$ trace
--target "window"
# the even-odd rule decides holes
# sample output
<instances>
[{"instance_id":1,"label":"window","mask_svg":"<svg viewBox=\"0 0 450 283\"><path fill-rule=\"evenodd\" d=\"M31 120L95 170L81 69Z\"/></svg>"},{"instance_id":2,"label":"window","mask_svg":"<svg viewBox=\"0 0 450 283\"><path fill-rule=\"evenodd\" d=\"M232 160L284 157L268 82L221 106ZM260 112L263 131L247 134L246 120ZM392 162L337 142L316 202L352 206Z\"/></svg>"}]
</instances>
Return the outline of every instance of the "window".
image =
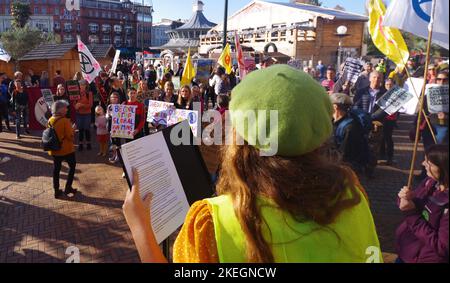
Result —
<instances>
[{"instance_id":1,"label":"window","mask_svg":"<svg viewBox=\"0 0 450 283\"><path fill-rule=\"evenodd\" d=\"M89 31L93 33L94 33L98 32L99 26L99 25L95 23L91 23L87 26L89 26Z\"/></svg>"},{"instance_id":2,"label":"window","mask_svg":"<svg viewBox=\"0 0 450 283\"><path fill-rule=\"evenodd\" d=\"M64 23L64 31L70 32L71 30L72 32L72 23Z\"/></svg>"},{"instance_id":3,"label":"window","mask_svg":"<svg viewBox=\"0 0 450 283\"><path fill-rule=\"evenodd\" d=\"M111 31L111 26L108 24L103 24L102 27L102 32L105 33L110 33Z\"/></svg>"},{"instance_id":4,"label":"window","mask_svg":"<svg viewBox=\"0 0 450 283\"><path fill-rule=\"evenodd\" d=\"M39 14L39 7L34 7L34 14Z\"/></svg>"},{"instance_id":5,"label":"window","mask_svg":"<svg viewBox=\"0 0 450 283\"><path fill-rule=\"evenodd\" d=\"M122 31L122 26L118 25L114 25L114 31L115 33L119 33L119 35Z\"/></svg>"},{"instance_id":6,"label":"window","mask_svg":"<svg viewBox=\"0 0 450 283\"><path fill-rule=\"evenodd\" d=\"M60 23L59 22L55 22L54 25L54 29L56 30L60 30L61 26L60 28Z\"/></svg>"},{"instance_id":7,"label":"window","mask_svg":"<svg viewBox=\"0 0 450 283\"><path fill-rule=\"evenodd\" d=\"M80 32L81 30L81 24L79 23L77 23L77 32Z\"/></svg>"},{"instance_id":8,"label":"window","mask_svg":"<svg viewBox=\"0 0 450 283\"><path fill-rule=\"evenodd\" d=\"M42 7L41 11L42 9L41 13L44 15L48 14L47 13L47 11L46 7Z\"/></svg>"},{"instance_id":9,"label":"window","mask_svg":"<svg viewBox=\"0 0 450 283\"><path fill-rule=\"evenodd\" d=\"M59 7L55 7L54 10L54 15L60 15L60 12Z\"/></svg>"},{"instance_id":10,"label":"window","mask_svg":"<svg viewBox=\"0 0 450 283\"><path fill-rule=\"evenodd\" d=\"M91 10L88 11L88 16L91 17L93 17L93 11Z\"/></svg>"},{"instance_id":11,"label":"window","mask_svg":"<svg viewBox=\"0 0 450 283\"><path fill-rule=\"evenodd\" d=\"M5 7L5 15L10 15L10 7Z\"/></svg>"},{"instance_id":12,"label":"window","mask_svg":"<svg viewBox=\"0 0 450 283\"><path fill-rule=\"evenodd\" d=\"M108 36L103 36L102 41L103 44L111 44L111 38Z\"/></svg>"},{"instance_id":13,"label":"window","mask_svg":"<svg viewBox=\"0 0 450 283\"><path fill-rule=\"evenodd\" d=\"M63 42L66 43L70 43L74 42L74 38L73 36L69 34L70 35L64 35L63 38Z\"/></svg>"},{"instance_id":14,"label":"window","mask_svg":"<svg viewBox=\"0 0 450 283\"><path fill-rule=\"evenodd\" d=\"M115 36L114 39L114 44L118 46L120 46L122 44L122 40L120 36Z\"/></svg>"}]
</instances>

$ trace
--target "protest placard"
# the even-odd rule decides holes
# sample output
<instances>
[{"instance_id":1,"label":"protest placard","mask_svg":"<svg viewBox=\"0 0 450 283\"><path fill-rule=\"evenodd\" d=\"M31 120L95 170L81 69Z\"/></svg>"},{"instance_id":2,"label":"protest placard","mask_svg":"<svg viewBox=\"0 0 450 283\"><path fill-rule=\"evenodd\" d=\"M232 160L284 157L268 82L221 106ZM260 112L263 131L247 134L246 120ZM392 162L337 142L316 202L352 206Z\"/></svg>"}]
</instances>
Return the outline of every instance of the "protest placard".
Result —
<instances>
[{"instance_id":1,"label":"protest placard","mask_svg":"<svg viewBox=\"0 0 450 283\"><path fill-rule=\"evenodd\" d=\"M426 93L428 109L430 113L435 114L439 113L440 112L448 113L449 111L449 86L447 85L436 85L432 84L434 85L427 85Z\"/></svg>"},{"instance_id":2,"label":"protest placard","mask_svg":"<svg viewBox=\"0 0 450 283\"><path fill-rule=\"evenodd\" d=\"M198 59L195 64L196 72L196 78L197 82L200 82L206 84L208 83L210 75L211 75L212 69L214 65L214 60L208 59Z\"/></svg>"},{"instance_id":3,"label":"protest placard","mask_svg":"<svg viewBox=\"0 0 450 283\"><path fill-rule=\"evenodd\" d=\"M49 109L51 109L51 107L54 101L53 99L53 95L50 89L41 89L41 92L45 102Z\"/></svg>"},{"instance_id":4,"label":"protest placard","mask_svg":"<svg viewBox=\"0 0 450 283\"><path fill-rule=\"evenodd\" d=\"M198 126L198 111L183 110L171 108L167 110L168 117L167 118L168 126L171 126L183 121L186 120L188 121L191 128L194 136L197 136Z\"/></svg>"},{"instance_id":5,"label":"protest placard","mask_svg":"<svg viewBox=\"0 0 450 283\"><path fill-rule=\"evenodd\" d=\"M407 91L397 86L395 86L376 102L380 107L383 110L389 115L392 115L396 113L413 98L413 95Z\"/></svg>"},{"instance_id":6,"label":"protest placard","mask_svg":"<svg viewBox=\"0 0 450 283\"><path fill-rule=\"evenodd\" d=\"M69 80L71 81L66 81L66 87L70 101L75 101L80 99L80 89L79 82L76 80Z\"/></svg>"},{"instance_id":7,"label":"protest placard","mask_svg":"<svg viewBox=\"0 0 450 283\"><path fill-rule=\"evenodd\" d=\"M403 88L413 95L413 98L407 103L397 112L402 113L409 115L413 115L417 114L417 110L419 102L419 96L421 92L424 83L423 78L409 78L405 83Z\"/></svg>"},{"instance_id":8,"label":"protest placard","mask_svg":"<svg viewBox=\"0 0 450 283\"><path fill-rule=\"evenodd\" d=\"M344 64L344 68L343 70L346 75L346 80L355 83L360 75L363 68L363 64L361 60L353 58L347 58Z\"/></svg>"},{"instance_id":9,"label":"protest placard","mask_svg":"<svg viewBox=\"0 0 450 283\"><path fill-rule=\"evenodd\" d=\"M172 77L172 83L174 84L174 88L175 90L179 90L181 87L181 83L180 79L182 78L178 77L174 77L176 76Z\"/></svg>"},{"instance_id":10,"label":"protest placard","mask_svg":"<svg viewBox=\"0 0 450 283\"><path fill-rule=\"evenodd\" d=\"M169 103L158 101L150 100L148 109L147 122L153 123L153 124L157 126L161 125L166 126L168 125L168 109L170 109L174 108L174 104L173 103Z\"/></svg>"},{"instance_id":11,"label":"protest placard","mask_svg":"<svg viewBox=\"0 0 450 283\"><path fill-rule=\"evenodd\" d=\"M133 133L135 129L135 119L137 106L119 105L112 105L112 118L111 133L111 137L118 138L133 139L134 137Z\"/></svg>"},{"instance_id":12,"label":"protest placard","mask_svg":"<svg viewBox=\"0 0 450 283\"><path fill-rule=\"evenodd\" d=\"M254 58L244 58L244 64L245 74L247 74L255 70L256 69L256 65L255 60Z\"/></svg>"}]
</instances>

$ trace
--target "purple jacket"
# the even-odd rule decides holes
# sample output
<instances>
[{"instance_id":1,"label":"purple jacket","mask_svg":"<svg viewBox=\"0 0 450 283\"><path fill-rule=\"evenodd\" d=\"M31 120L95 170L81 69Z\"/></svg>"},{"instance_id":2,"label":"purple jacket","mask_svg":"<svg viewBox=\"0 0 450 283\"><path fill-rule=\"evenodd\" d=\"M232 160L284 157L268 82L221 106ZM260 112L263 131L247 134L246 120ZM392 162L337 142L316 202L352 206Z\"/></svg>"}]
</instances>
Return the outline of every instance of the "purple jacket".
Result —
<instances>
[{"instance_id":1,"label":"purple jacket","mask_svg":"<svg viewBox=\"0 0 450 283\"><path fill-rule=\"evenodd\" d=\"M415 191L416 196L413 200L416 206L416 210L407 212L404 220L396 232L396 247L398 255L405 263L449 263L449 222L448 209L449 197L448 190L442 192L437 189L437 182L430 178L426 178Z\"/></svg>"}]
</instances>

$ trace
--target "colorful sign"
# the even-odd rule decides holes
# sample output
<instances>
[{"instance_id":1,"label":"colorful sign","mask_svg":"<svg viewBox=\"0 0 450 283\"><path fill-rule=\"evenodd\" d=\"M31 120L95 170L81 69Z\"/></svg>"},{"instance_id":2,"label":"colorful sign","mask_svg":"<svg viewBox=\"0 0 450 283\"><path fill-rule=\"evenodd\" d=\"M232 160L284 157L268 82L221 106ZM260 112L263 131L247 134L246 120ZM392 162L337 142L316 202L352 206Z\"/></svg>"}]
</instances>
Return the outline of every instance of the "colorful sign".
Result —
<instances>
[{"instance_id":1,"label":"colorful sign","mask_svg":"<svg viewBox=\"0 0 450 283\"><path fill-rule=\"evenodd\" d=\"M449 113L449 86L447 85L427 85L426 93L428 109L430 113L435 114L439 113L440 112Z\"/></svg>"},{"instance_id":2,"label":"colorful sign","mask_svg":"<svg viewBox=\"0 0 450 283\"><path fill-rule=\"evenodd\" d=\"M79 82L75 80L70 80L72 81L66 81L66 87L69 97L70 101L75 101L81 99L80 90Z\"/></svg>"},{"instance_id":3,"label":"colorful sign","mask_svg":"<svg viewBox=\"0 0 450 283\"><path fill-rule=\"evenodd\" d=\"M209 79L212 71L212 69L215 63L214 60L208 59L198 59L196 63L196 71L197 69L196 77L197 81L203 83L208 84Z\"/></svg>"},{"instance_id":4,"label":"colorful sign","mask_svg":"<svg viewBox=\"0 0 450 283\"><path fill-rule=\"evenodd\" d=\"M174 108L174 104L172 103L161 102L161 101L150 100L148 109L147 122L153 123L153 124L157 126L161 125L166 126L168 125L168 110Z\"/></svg>"},{"instance_id":5,"label":"colorful sign","mask_svg":"<svg viewBox=\"0 0 450 283\"><path fill-rule=\"evenodd\" d=\"M392 115L396 113L405 105L411 100L412 100L414 96L410 93L404 89L401 88L397 86L395 86L382 97L377 101L377 103L383 111L384 110L388 115Z\"/></svg>"},{"instance_id":6,"label":"colorful sign","mask_svg":"<svg viewBox=\"0 0 450 283\"><path fill-rule=\"evenodd\" d=\"M135 119L137 106L119 105L112 105L112 115L111 138L118 138L133 139L134 137L133 133L135 129Z\"/></svg>"},{"instance_id":7,"label":"colorful sign","mask_svg":"<svg viewBox=\"0 0 450 283\"><path fill-rule=\"evenodd\" d=\"M171 126L183 121L186 120L188 121L194 136L197 136L199 120L198 113L197 111L183 110L171 108L167 110L168 116L168 126Z\"/></svg>"}]
</instances>

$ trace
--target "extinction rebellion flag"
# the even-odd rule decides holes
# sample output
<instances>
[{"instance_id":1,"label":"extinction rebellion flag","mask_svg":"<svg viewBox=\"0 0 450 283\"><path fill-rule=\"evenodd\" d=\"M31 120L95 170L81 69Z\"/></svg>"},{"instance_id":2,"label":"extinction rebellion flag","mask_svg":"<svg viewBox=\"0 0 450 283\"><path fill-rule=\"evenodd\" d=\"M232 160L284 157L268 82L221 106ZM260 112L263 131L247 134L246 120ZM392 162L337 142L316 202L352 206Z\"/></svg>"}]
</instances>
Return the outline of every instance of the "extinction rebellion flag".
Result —
<instances>
[{"instance_id":1,"label":"extinction rebellion flag","mask_svg":"<svg viewBox=\"0 0 450 283\"><path fill-rule=\"evenodd\" d=\"M79 37L78 38L78 50L80 61L80 65L81 69L84 79L85 79L90 83L98 76L100 71L101 71L101 66L93 56L85 44L81 41Z\"/></svg>"}]
</instances>

